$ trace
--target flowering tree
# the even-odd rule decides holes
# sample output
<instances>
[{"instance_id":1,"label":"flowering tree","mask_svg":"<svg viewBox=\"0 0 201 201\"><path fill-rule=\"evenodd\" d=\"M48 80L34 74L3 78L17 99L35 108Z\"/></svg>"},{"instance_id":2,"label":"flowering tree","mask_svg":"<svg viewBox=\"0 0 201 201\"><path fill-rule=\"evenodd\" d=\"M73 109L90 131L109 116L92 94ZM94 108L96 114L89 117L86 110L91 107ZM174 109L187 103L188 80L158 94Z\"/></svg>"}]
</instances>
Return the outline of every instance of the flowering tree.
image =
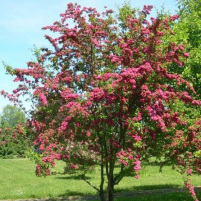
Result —
<instances>
[{"instance_id":1,"label":"flowering tree","mask_svg":"<svg viewBox=\"0 0 201 201\"><path fill-rule=\"evenodd\" d=\"M114 16L112 10L106 10L100 14L93 8L88 8L69 3L65 12L61 16L61 21L43 28L60 34L55 38L45 35L52 45L52 49L41 48L41 52L37 54L37 61L29 61L27 69L14 69L7 67L8 72L16 76L15 81L21 83L11 96L3 91L1 93L17 103L19 95L30 94L35 108L31 113L30 127L31 131L36 137L34 144L41 152L36 169L37 175L50 175L50 168L55 166L55 160L63 160L72 169L81 171L84 180L99 192L101 201L105 201L105 189L107 193L107 200L113 201L114 186L119 183L125 174L134 170L137 179L141 168L141 161L146 160L155 155L159 160L164 158L182 173L191 174L192 168L200 173L201 154L199 150L200 146L200 120L191 126L192 122L186 121L186 113L180 108L181 104L185 104L187 108L195 108L201 105L200 101L193 99L194 90L192 86L178 74L170 73L169 66L174 63L181 68L189 54L184 52L184 46L166 42L166 34L172 33L170 26L173 21L177 19L177 15L162 19L152 18L148 22L147 17L153 6L144 6L143 11L138 13L127 5L119 9L118 17ZM88 168L96 165L100 166L100 186L96 187L86 179L85 174ZM187 179L186 184L195 199L193 188ZM118 171L114 173L115 165L119 165ZM104 188L105 179L108 187Z\"/></svg>"}]
</instances>

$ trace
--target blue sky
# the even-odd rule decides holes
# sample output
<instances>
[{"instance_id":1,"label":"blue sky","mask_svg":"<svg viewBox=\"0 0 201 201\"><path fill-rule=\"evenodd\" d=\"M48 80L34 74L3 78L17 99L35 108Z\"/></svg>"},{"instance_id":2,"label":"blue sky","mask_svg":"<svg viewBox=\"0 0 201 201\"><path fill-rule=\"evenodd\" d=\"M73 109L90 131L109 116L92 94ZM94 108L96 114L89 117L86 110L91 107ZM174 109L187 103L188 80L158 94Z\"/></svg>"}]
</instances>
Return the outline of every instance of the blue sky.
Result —
<instances>
[{"instance_id":1,"label":"blue sky","mask_svg":"<svg viewBox=\"0 0 201 201\"><path fill-rule=\"evenodd\" d=\"M16 83L12 82L13 78L9 75L5 75L5 69L3 68L2 61L9 65L13 67L22 68L26 68L26 62L31 60L33 58L31 50L34 46L38 47L48 47L49 43L44 39L44 36L47 32L41 30L42 27L46 25L51 25L54 21L59 20L60 13L64 12L66 8L66 4L70 2L81 4L81 5L86 6L96 7L100 12L105 5L109 8L115 9L117 5L121 5L125 0L77 0L78 1L70 0L16 0L0 0L0 90L3 89L6 91L10 92L16 87ZM129 0L132 6L141 8L145 5L152 5L159 9L162 5L173 14L175 13L176 7L177 9L175 0ZM0 114L3 107L10 103L0 95ZM29 108L28 107L29 103L25 103L25 107Z\"/></svg>"}]
</instances>

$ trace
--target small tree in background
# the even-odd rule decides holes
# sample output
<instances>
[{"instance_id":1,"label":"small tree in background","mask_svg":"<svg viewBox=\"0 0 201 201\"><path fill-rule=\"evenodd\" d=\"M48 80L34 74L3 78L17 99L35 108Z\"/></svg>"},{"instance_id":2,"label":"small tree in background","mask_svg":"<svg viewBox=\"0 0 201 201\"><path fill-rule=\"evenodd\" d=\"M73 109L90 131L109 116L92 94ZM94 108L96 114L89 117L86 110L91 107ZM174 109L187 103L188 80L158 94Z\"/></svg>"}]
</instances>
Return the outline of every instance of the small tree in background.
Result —
<instances>
[{"instance_id":1,"label":"small tree in background","mask_svg":"<svg viewBox=\"0 0 201 201\"><path fill-rule=\"evenodd\" d=\"M55 160L63 160L69 168L80 172L86 182L99 192L101 201L114 201L114 186L118 184L127 173L133 170L137 179L141 168L141 161L154 157L163 162L168 161L179 171L190 175L193 169L200 174L200 121L192 122L186 120L186 113L182 109L181 104L185 104L187 108L196 108L201 105L200 101L193 99L195 91L191 85L178 74L171 72L169 67L174 63L182 67L185 60L189 55L184 52L183 46L170 43L166 40L167 34L172 33L170 26L173 21L177 19L177 15L161 19L152 17L150 23L147 18L153 6L144 6L143 11L138 13L127 4L120 8L117 16L113 16L113 11L109 9L101 14L93 8L83 8L76 4L68 3L66 12L60 15L62 20L44 28L58 33L59 37L53 38L48 35L46 37L52 45L54 49L42 49L37 62L29 61L27 69L17 69L7 68L8 72L16 76L15 81L22 82L11 96L4 91L0 92L11 100L16 100L19 95L30 94L36 109L31 112L32 116L29 126L36 137L34 144L42 153L37 161L36 171L38 176L50 174L50 168L55 166ZM88 169L97 164L100 168L100 187L95 186L88 181L86 175ZM193 188L187 179L186 184L192 195L196 199ZM68 20L74 22L73 26L68 24ZM120 167L114 172L116 165ZM105 180L107 186L105 190Z\"/></svg>"},{"instance_id":2,"label":"small tree in background","mask_svg":"<svg viewBox=\"0 0 201 201\"><path fill-rule=\"evenodd\" d=\"M25 136L25 128L21 125L26 123L26 118L24 112L20 109L15 106L7 105L8 106L4 107L2 113L0 117L0 157L4 158L21 157L24 155L24 152L27 146L27 140Z\"/></svg>"},{"instance_id":3,"label":"small tree in background","mask_svg":"<svg viewBox=\"0 0 201 201\"><path fill-rule=\"evenodd\" d=\"M26 135L26 130L24 126L24 125L19 124L14 128L7 128L7 127L0 129L0 158L9 158L20 157L24 157L25 152L27 149L29 140L28 142Z\"/></svg>"},{"instance_id":4,"label":"small tree in background","mask_svg":"<svg viewBox=\"0 0 201 201\"><path fill-rule=\"evenodd\" d=\"M26 118L24 112L22 110L15 106L9 105L8 105L4 107L1 115L0 116L0 125L1 129L3 127L13 128L16 127L17 124L25 123L26 122Z\"/></svg>"}]
</instances>

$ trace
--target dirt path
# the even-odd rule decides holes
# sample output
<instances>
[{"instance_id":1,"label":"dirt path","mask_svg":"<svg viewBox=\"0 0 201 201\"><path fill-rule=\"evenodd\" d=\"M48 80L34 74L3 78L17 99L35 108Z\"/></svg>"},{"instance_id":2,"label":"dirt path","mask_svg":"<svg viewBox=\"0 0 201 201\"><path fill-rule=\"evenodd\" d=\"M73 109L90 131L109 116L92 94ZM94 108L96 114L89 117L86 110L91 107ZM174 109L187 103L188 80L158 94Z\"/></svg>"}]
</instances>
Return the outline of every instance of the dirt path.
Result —
<instances>
[{"instance_id":1,"label":"dirt path","mask_svg":"<svg viewBox=\"0 0 201 201\"><path fill-rule=\"evenodd\" d=\"M146 190L142 190L130 192L119 192L115 193L115 197L132 197L151 194L164 194L180 192L187 192L187 189L185 188L166 188L164 189L160 189ZM56 198L38 199L20 199L14 201L92 201L97 200L100 198L97 196L68 196L70 197L60 198ZM195 187L195 191L200 192L201 192L201 187ZM0 200L1 201L12 201L10 200Z\"/></svg>"}]
</instances>

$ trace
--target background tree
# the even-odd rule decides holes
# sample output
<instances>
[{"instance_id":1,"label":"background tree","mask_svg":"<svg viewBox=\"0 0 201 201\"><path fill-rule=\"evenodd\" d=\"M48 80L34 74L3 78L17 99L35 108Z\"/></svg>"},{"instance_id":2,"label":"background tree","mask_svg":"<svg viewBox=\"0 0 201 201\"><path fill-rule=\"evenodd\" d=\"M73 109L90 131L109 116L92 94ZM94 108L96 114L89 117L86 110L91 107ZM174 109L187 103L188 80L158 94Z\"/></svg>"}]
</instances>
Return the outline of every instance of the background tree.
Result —
<instances>
[{"instance_id":1,"label":"background tree","mask_svg":"<svg viewBox=\"0 0 201 201\"><path fill-rule=\"evenodd\" d=\"M26 123L26 118L24 112L16 106L8 105L4 107L2 113L0 117L0 157L4 158L23 157L26 149L28 145L28 142L26 136L26 132L24 126L21 126Z\"/></svg>"},{"instance_id":2,"label":"background tree","mask_svg":"<svg viewBox=\"0 0 201 201\"><path fill-rule=\"evenodd\" d=\"M172 36L174 42L178 43L182 43L185 44L185 48L186 50L190 55L190 56L185 63L185 66L182 68L180 68L180 73L182 73L183 77L189 81L190 82L191 82L195 89L199 98L201 97L201 86L200 88L201 82L201 1L199 0L178 0L178 6L179 18L177 24L176 22L173 28L176 35Z\"/></svg>"},{"instance_id":3,"label":"background tree","mask_svg":"<svg viewBox=\"0 0 201 201\"><path fill-rule=\"evenodd\" d=\"M194 88L196 92L196 97L200 99L201 97L201 56L201 36L200 38L201 30L201 0L177 0L178 6L178 12L179 18L172 24L172 28L175 34L168 34L166 39L163 43L170 42L174 43L178 45L183 43L183 48L187 51L187 55L190 55L190 57L186 57L185 63L181 64L182 63L169 63L169 71L179 74L185 79L189 81ZM187 108L186 105L180 102L177 106L177 110L181 111L181 112L185 113L186 119L189 123L193 124L194 119L201 117L201 112L200 108L198 109L191 108ZM162 11L158 12L159 16L163 18L169 15L164 8ZM174 56L178 56L178 54Z\"/></svg>"},{"instance_id":4,"label":"background tree","mask_svg":"<svg viewBox=\"0 0 201 201\"><path fill-rule=\"evenodd\" d=\"M26 118L24 112L22 110L15 106L9 105L8 105L3 108L2 113L0 116L0 125L1 129L3 127L14 128L17 124L24 123L26 122Z\"/></svg>"},{"instance_id":5,"label":"background tree","mask_svg":"<svg viewBox=\"0 0 201 201\"><path fill-rule=\"evenodd\" d=\"M83 8L76 4L68 3L66 12L60 15L62 20L44 28L58 33L59 37L53 38L48 35L46 37L52 45L53 49L41 49L41 54L36 62L30 61L27 69L17 69L7 68L8 72L16 76L15 80L21 83L12 96L1 90L2 94L14 101L20 95L30 94L36 109L31 112L32 118L29 123L29 128L36 137L34 144L42 153L35 158L37 163L36 171L39 176L50 174L50 170L55 164L55 160L63 160L69 168L78 171L82 175L82 179L99 192L101 201L106 201L105 192L107 192L107 201L114 201L114 186L118 184L127 173L134 169L135 176L139 179L139 172L141 168L141 162L154 156L160 161L168 161L182 173L191 174L193 170L200 173L200 163L199 150L201 141L200 124L199 120L191 122L186 120L186 112L179 109L181 104L185 104L187 109L196 108L201 105L199 100L194 99L194 88L178 74L171 72L171 64L182 66L189 55L184 52L184 48L181 44L177 45L166 40L168 34L172 33L171 28L173 20L179 19L177 15L164 18L152 18L149 22L147 18L153 6L144 6L143 11L138 13L127 4L119 9L119 15L114 17L112 9L106 10L101 14L93 8ZM88 181L86 175L88 170L97 164L100 168L100 186L95 186ZM196 199L193 188L187 179L186 184L192 195ZM68 26L68 20L73 21L73 26Z\"/></svg>"}]
</instances>

